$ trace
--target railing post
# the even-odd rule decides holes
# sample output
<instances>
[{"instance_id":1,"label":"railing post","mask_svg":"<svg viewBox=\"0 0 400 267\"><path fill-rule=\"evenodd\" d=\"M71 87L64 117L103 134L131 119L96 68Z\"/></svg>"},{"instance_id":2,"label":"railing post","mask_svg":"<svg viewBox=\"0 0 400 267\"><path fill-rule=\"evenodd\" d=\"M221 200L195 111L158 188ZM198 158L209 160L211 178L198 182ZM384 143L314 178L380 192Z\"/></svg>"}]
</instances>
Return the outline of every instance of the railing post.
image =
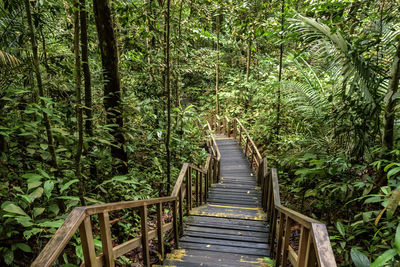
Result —
<instances>
[{"instance_id":1,"label":"railing post","mask_svg":"<svg viewBox=\"0 0 400 267\"><path fill-rule=\"evenodd\" d=\"M162 232L163 227L163 223L162 212L163 214L162 202L161 202L157 204L157 230L158 244L158 248L160 255L161 260L165 259L164 258L164 249L163 230ZM174 224L178 223L175 221L176 217L175 216L176 211L174 208Z\"/></svg>"},{"instance_id":2,"label":"railing post","mask_svg":"<svg viewBox=\"0 0 400 267\"><path fill-rule=\"evenodd\" d=\"M292 219L288 216L286 216L285 230L285 234L283 246L282 261L281 266L287 266L287 262L288 256L289 245L291 230Z\"/></svg>"},{"instance_id":3,"label":"railing post","mask_svg":"<svg viewBox=\"0 0 400 267\"><path fill-rule=\"evenodd\" d=\"M175 247L178 248L179 246L179 233L178 210L178 201L176 198L173 202L173 213L174 231ZM180 217L182 217L183 213L181 210ZM182 190L180 190L180 197L181 199L181 194ZM182 207L181 203L180 205L180 209Z\"/></svg>"},{"instance_id":4,"label":"railing post","mask_svg":"<svg viewBox=\"0 0 400 267\"><path fill-rule=\"evenodd\" d=\"M183 233L183 215L184 217L183 208L183 188L181 185L179 192L179 217L180 223L179 221L180 229L181 233Z\"/></svg>"},{"instance_id":5,"label":"railing post","mask_svg":"<svg viewBox=\"0 0 400 267\"><path fill-rule=\"evenodd\" d=\"M299 245L298 256L298 267L306 267L306 262L307 244L308 240L310 231L305 227L302 224L301 228Z\"/></svg>"},{"instance_id":6,"label":"railing post","mask_svg":"<svg viewBox=\"0 0 400 267\"><path fill-rule=\"evenodd\" d=\"M196 175L195 180L196 190L195 188L196 192L196 206L197 206L201 205L199 204L200 202L200 196L199 191L200 193L199 183L200 179L199 176L199 172L200 171L196 170Z\"/></svg>"},{"instance_id":7,"label":"railing post","mask_svg":"<svg viewBox=\"0 0 400 267\"><path fill-rule=\"evenodd\" d=\"M150 267L150 262L149 245L148 228L147 224L147 220L148 214L147 205L143 205L145 206L140 207L141 227L141 234L142 244L143 256L144 266L146 266Z\"/></svg>"},{"instance_id":8,"label":"railing post","mask_svg":"<svg viewBox=\"0 0 400 267\"><path fill-rule=\"evenodd\" d=\"M306 266L315 266L317 262L317 258L315 252L314 244L312 239L312 235L310 234L309 234L307 243L306 258Z\"/></svg>"},{"instance_id":9,"label":"railing post","mask_svg":"<svg viewBox=\"0 0 400 267\"><path fill-rule=\"evenodd\" d=\"M95 249L94 244L92 229L91 223L90 216L87 216L83 221L79 227L80 236L82 247L84 257L84 261L86 266L97 266Z\"/></svg>"},{"instance_id":10,"label":"railing post","mask_svg":"<svg viewBox=\"0 0 400 267\"><path fill-rule=\"evenodd\" d=\"M279 263L281 260L282 241L284 229L284 223L283 225L285 214L279 211L278 213L279 215L279 226L277 240L276 260L276 262L279 266Z\"/></svg>"},{"instance_id":11,"label":"railing post","mask_svg":"<svg viewBox=\"0 0 400 267\"><path fill-rule=\"evenodd\" d=\"M189 189L188 196L187 200L188 198L188 205L189 203L188 208L189 210L188 215L192 209L192 199L193 195L192 188L192 169L190 166L188 169L188 179L189 177L188 181Z\"/></svg>"},{"instance_id":12,"label":"railing post","mask_svg":"<svg viewBox=\"0 0 400 267\"><path fill-rule=\"evenodd\" d=\"M99 219L101 236L103 255L104 253L104 258L105 266L108 267L114 267L115 265L113 251L111 232L110 227L109 216L108 212L104 212L99 214Z\"/></svg>"},{"instance_id":13,"label":"railing post","mask_svg":"<svg viewBox=\"0 0 400 267\"><path fill-rule=\"evenodd\" d=\"M203 192L203 188L204 184L203 183L204 179L203 179L205 175L204 173L200 173L200 205L202 205L204 201Z\"/></svg>"},{"instance_id":14,"label":"railing post","mask_svg":"<svg viewBox=\"0 0 400 267\"><path fill-rule=\"evenodd\" d=\"M236 140L237 132L237 125L236 118L234 118L233 121L233 136Z\"/></svg>"}]
</instances>

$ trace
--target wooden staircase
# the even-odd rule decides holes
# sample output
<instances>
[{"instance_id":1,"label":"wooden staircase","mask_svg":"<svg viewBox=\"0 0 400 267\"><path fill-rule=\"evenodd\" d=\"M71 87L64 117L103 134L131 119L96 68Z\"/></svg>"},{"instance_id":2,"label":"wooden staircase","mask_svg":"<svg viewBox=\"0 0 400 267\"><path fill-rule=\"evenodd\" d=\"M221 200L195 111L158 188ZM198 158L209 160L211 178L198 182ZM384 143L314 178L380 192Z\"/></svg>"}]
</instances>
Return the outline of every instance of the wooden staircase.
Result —
<instances>
[{"instance_id":1,"label":"wooden staircase","mask_svg":"<svg viewBox=\"0 0 400 267\"><path fill-rule=\"evenodd\" d=\"M278 266L306 266L337 267L325 224L297 212L281 204L279 190L278 173L275 168L268 168L266 158L262 157L246 129L238 119L220 118L217 114L206 126L205 134L209 137L207 144L210 152L203 168L187 163L183 164L173 190L170 196L143 200L110 203L74 208L32 264L31 267L48 267L58 265L60 256L69 244L72 237L78 233L80 237L84 260L81 266L114 267L117 258L133 251L141 251L144 266L151 266L152 262L150 255L150 240L157 240L158 253L165 266L267 266L265 257L271 257ZM121 244L113 244L110 220L110 212L135 212L140 218L140 235L128 240ZM101 253L96 252L94 244L93 226L97 221L102 247ZM164 238L172 235L176 249L165 257ZM150 225L148 217L154 216L155 209L156 225ZM163 219L167 213L172 214L172 220L168 222ZM148 213L153 210L153 215Z\"/></svg>"},{"instance_id":2,"label":"wooden staircase","mask_svg":"<svg viewBox=\"0 0 400 267\"><path fill-rule=\"evenodd\" d=\"M208 203L193 209L185 224L183 235L180 239L180 247L167 256L164 266L266 266L264 257L270 256L270 247L268 243L269 227L264 213L261 206L261 191L257 184L256 177L237 140L221 135L216 135L215 138L221 155L220 164L220 179L219 183L212 185L209 191Z\"/></svg>"}]
</instances>

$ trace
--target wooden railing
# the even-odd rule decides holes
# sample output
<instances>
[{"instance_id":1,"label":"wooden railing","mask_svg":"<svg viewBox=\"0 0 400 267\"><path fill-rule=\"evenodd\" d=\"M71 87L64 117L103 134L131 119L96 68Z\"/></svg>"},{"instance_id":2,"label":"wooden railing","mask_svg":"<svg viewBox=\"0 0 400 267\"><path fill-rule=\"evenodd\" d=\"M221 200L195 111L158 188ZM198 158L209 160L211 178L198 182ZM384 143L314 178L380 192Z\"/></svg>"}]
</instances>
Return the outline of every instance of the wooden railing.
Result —
<instances>
[{"instance_id":1,"label":"wooden railing","mask_svg":"<svg viewBox=\"0 0 400 267\"><path fill-rule=\"evenodd\" d=\"M182 167L171 195L167 197L156 198L144 200L119 202L75 208L69 215L35 260L30 266L40 267L53 266L78 229L82 246L84 258L84 266L115 266L115 259L141 246L145 266L150 266L149 241L157 237L158 251L162 260L164 256L164 234L171 230L173 231L175 244L178 248L179 242L179 236L183 231L183 217L194 207L207 202L208 196L208 189L212 183L218 182L220 162L220 153L214 138L211 134L208 143L210 153L203 168L186 163ZM140 235L114 247L112 241L110 218L110 212L132 209L139 213L141 221ZM102 252L97 255L95 251L91 215L98 215ZM156 224L155 229L148 229L149 209L152 205L156 207ZM167 223L162 219L166 208L171 209L172 206L172 221ZM207 125L207 129L211 130L211 126Z\"/></svg>"},{"instance_id":2,"label":"wooden railing","mask_svg":"<svg viewBox=\"0 0 400 267\"><path fill-rule=\"evenodd\" d=\"M216 132L237 139L257 176L257 180L262 192L262 207L267 213L270 225L270 243L273 248L272 253L277 266L281 266L286 267L289 261L294 267L314 266L333 267L337 266L327 230L326 225L320 222L286 207L281 204L279 191L278 174L275 168L268 168L266 159L262 157L253 141L247 131L238 119L231 120L226 117L215 116L211 124ZM294 236L299 240L292 240ZM293 246L296 242L299 245Z\"/></svg>"}]
</instances>

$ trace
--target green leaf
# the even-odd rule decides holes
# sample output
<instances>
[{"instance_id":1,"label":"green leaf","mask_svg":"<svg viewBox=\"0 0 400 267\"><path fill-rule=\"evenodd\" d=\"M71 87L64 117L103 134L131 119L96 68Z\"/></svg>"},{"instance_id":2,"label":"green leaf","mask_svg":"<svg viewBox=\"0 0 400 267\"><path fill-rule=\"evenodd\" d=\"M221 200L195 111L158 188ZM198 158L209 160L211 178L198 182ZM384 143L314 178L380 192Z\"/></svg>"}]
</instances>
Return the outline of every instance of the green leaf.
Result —
<instances>
[{"instance_id":1,"label":"green leaf","mask_svg":"<svg viewBox=\"0 0 400 267\"><path fill-rule=\"evenodd\" d=\"M41 181L36 181L28 183L28 191L35 188L39 187L42 183Z\"/></svg>"},{"instance_id":2,"label":"green leaf","mask_svg":"<svg viewBox=\"0 0 400 267\"><path fill-rule=\"evenodd\" d=\"M32 228L32 229L24 231L23 234L24 236L27 240L34 235L35 235L43 231L43 229L37 228Z\"/></svg>"},{"instance_id":3,"label":"green leaf","mask_svg":"<svg viewBox=\"0 0 400 267\"><path fill-rule=\"evenodd\" d=\"M397 252L400 257L400 222L399 225L397 227L396 231L394 244Z\"/></svg>"},{"instance_id":4,"label":"green leaf","mask_svg":"<svg viewBox=\"0 0 400 267\"><path fill-rule=\"evenodd\" d=\"M370 266L370 262L367 256L361 252L354 248L352 248L350 253L352 260L356 267L368 267Z\"/></svg>"},{"instance_id":5,"label":"green leaf","mask_svg":"<svg viewBox=\"0 0 400 267\"><path fill-rule=\"evenodd\" d=\"M25 227L30 227L34 225L31 218L28 216L17 216L19 217L15 217L16 221L20 224Z\"/></svg>"},{"instance_id":6,"label":"green leaf","mask_svg":"<svg viewBox=\"0 0 400 267\"><path fill-rule=\"evenodd\" d=\"M74 179L70 181L65 184L61 187L60 192L61 193L66 190L73 184L79 182L79 181L78 179Z\"/></svg>"},{"instance_id":7,"label":"green leaf","mask_svg":"<svg viewBox=\"0 0 400 267\"><path fill-rule=\"evenodd\" d=\"M44 212L45 209L43 208L35 208L34 207L33 212L34 217L36 217L40 215Z\"/></svg>"},{"instance_id":8,"label":"green leaf","mask_svg":"<svg viewBox=\"0 0 400 267\"><path fill-rule=\"evenodd\" d=\"M345 237L345 229L342 223L338 221L336 224L336 226L340 234L344 237Z\"/></svg>"},{"instance_id":9,"label":"green leaf","mask_svg":"<svg viewBox=\"0 0 400 267\"><path fill-rule=\"evenodd\" d=\"M31 179L35 180L36 179L40 180L42 177L43 176L36 174L32 173L29 173L22 175L22 177L27 179Z\"/></svg>"},{"instance_id":10,"label":"green leaf","mask_svg":"<svg viewBox=\"0 0 400 267\"><path fill-rule=\"evenodd\" d=\"M4 254L3 253L4 261L6 264L7 265L11 265L11 264L14 260L14 254L12 250L9 249L8 248Z\"/></svg>"},{"instance_id":11,"label":"green leaf","mask_svg":"<svg viewBox=\"0 0 400 267\"><path fill-rule=\"evenodd\" d=\"M38 188L30 194L29 195L30 199L33 201L38 198L39 198L43 195L44 189L41 187Z\"/></svg>"},{"instance_id":12,"label":"green leaf","mask_svg":"<svg viewBox=\"0 0 400 267\"><path fill-rule=\"evenodd\" d=\"M397 251L394 249L390 249L386 251L375 260L370 266L371 267L378 267L382 266L387 262L392 259L396 254L397 256Z\"/></svg>"},{"instance_id":13,"label":"green leaf","mask_svg":"<svg viewBox=\"0 0 400 267\"><path fill-rule=\"evenodd\" d=\"M13 245L17 248L25 252L32 252L32 251L29 245L22 243L16 243L18 244Z\"/></svg>"},{"instance_id":14,"label":"green leaf","mask_svg":"<svg viewBox=\"0 0 400 267\"><path fill-rule=\"evenodd\" d=\"M38 224L39 226L53 228L57 228L61 226L63 224L64 220L60 219L60 220L53 221L49 221Z\"/></svg>"},{"instance_id":15,"label":"green leaf","mask_svg":"<svg viewBox=\"0 0 400 267\"><path fill-rule=\"evenodd\" d=\"M40 147L44 150L46 150L48 148L48 144L40 144Z\"/></svg>"},{"instance_id":16,"label":"green leaf","mask_svg":"<svg viewBox=\"0 0 400 267\"><path fill-rule=\"evenodd\" d=\"M52 190L54 189L54 182L52 181L46 181L44 184L44 193L48 199L49 198L50 198Z\"/></svg>"},{"instance_id":17,"label":"green leaf","mask_svg":"<svg viewBox=\"0 0 400 267\"><path fill-rule=\"evenodd\" d=\"M5 202L4 204L3 202L2 209L5 211L10 213L14 213L16 214L28 216L20 207L15 204L11 202Z\"/></svg>"},{"instance_id":18,"label":"green leaf","mask_svg":"<svg viewBox=\"0 0 400 267\"><path fill-rule=\"evenodd\" d=\"M397 167L392 169L387 173L387 177L388 179L392 176L400 172L400 167Z\"/></svg>"}]
</instances>

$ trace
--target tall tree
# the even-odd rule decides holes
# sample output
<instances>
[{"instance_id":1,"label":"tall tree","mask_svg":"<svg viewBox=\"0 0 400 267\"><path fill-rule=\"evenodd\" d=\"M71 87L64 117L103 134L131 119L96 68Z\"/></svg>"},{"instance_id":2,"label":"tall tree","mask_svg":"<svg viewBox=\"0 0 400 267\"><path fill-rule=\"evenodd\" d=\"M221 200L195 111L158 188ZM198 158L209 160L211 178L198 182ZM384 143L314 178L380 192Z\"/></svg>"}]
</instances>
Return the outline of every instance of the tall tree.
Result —
<instances>
[{"instance_id":1,"label":"tall tree","mask_svg":"<svg viewBox=\"0 0 400 267\"><path fill-rule=\"evenodd\" d=\"M216 80L215 84L216 92L216 113L218 116L220 107L219 106L219 62L220 46L220 42L219 44L220 38L220 23L221 25L220 17L221 9L220 7L216 10L218 10L218 13L216 21L216 29L217 41L216 48L217 52L216 67Z\"/></svg>"},{"instance_id":2,"label":"tall tree","mask_svg":"<svg viewBox=\"0 0 400 267\"><path fill-rule=\"evenodd\" d=\"M281 13L281 25L280 40L280 44L279 65L279 70L278 79L279 85L278 83L277 98L277 108L276 113L277 111L276 120L276 136L280 135L279 134L280 128L280 116L281 96L281 89L282 73L283 65L282 67L283 62L284 44L283 45L284 35L284 20L285 4L285 0L282 0Z\"/></svg>"},{"instance_id":3,"label":"tall tree","mask_svg":"<svg viewBox=\"0 0 400 267\"><path fill-rule=\"evenodd\" d=\"M127 163L127 152L124 150L125 138L123 134L123 126L124 126L122 114L121 93L120 81L118 65L118 55L110 7L109 4L109 0L93 0L93 6L101 53L104 84L104 98L103 102L107 113L107 124L112 125L110 133L114 137L113 144L111 147L111 153L112 157L120 161L117 165L117 169L119 173L123 174L128 172Z\"/></svg>"},{"instance_id":4,"label":"tall tree","mask_svg":"<svg viewBox=\"0 0 400 267\"><path fill-rule=\"evenodd\" d=\"M76 148L75 161L75 171L76 177L79 181L79 194L80 200L82 205L85 205L84 195L84 183L82 179L81 168L81 160L83 145L83 117L81 93L81 68L80 45L80 25L79 14L81 9L79 0L75 0L74 5L74 44L75 66L75 82L76 106L77 128L78 136L78 140Z\"/></svg>"},{"instance_id":5,"label":"tall tree","mask_svg":"<svg viewBox=\"0 0 400 267\"><path fill-rule=\"evenodd\" d=\"M167 0L166 4L165 21L166 28L165 43L165 85L167 97L167 127L166 146L166 150L167 172L167 194L169 195L170 191L171 175L171 156L170 147L171 125L171 101L170 78L170 0Z\"/></svg>"},{"instance_id":6,"label":"tall tree","mask_svg":"<svg viewBox=\"0 0 400 267\"><path fill-rule=\"evenodd\" d=\"M25 0L25 6L27 15L27 19L30 35L32 52L33 56L34 69L36 77L38 88L38 92L40 99L40 103L43 109L47 106L44 99L44 92L42 79L40 69L40 64L38 54L38 49L32 17L30 5L30 0ZM52 165L56 170L58 167L53 137L51 129L51 125L50 120L47 113L44 110L42 113L47 135L49 149L52 159Z\"/></svg>"},{"instance_id":7,"label":"tall tree","mask_svg":"<svg viewBox=\"0 0 400 267\"><path fill-rule=\"evenodd\" d=\"M93 124L92 101L91 76L89 63L88 40L88 24L87 22L88 18L88 14L87 9L86 0L80 0L80 15L79 13L80 21L80 31L81 47L82 63L82 67L84 82L85 108L85 113L86 117L85 124L85 133L91 138L94 136L93 131ZM93 159L92 158L90 168L90 175L92 179L97 179L97 169ZM93 150L93 143L89 141L89 151Z\"/></svg>"}]
</instances>

